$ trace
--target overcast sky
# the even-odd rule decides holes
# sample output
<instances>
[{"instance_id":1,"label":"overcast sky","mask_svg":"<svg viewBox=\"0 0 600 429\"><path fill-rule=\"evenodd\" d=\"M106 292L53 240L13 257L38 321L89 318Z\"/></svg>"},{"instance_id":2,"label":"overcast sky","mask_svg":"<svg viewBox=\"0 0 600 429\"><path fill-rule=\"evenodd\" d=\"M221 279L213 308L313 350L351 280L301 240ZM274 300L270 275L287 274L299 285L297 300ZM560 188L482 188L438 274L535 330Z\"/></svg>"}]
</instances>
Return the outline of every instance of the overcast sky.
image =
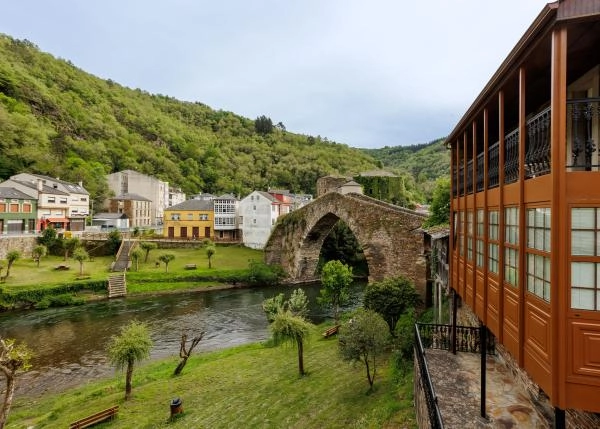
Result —
<instances>
[{"instance_id":1,"label":"overcast sky","mask_svg":"<svg viewBox=\"0 0 600 429\"><path fill-rule=\"evenodd\" d=\"M253 119L263 114L284 124L288 131L322 137L354 147L379 147L425 143L448 134L547 2L543 0L403 0L11 0L3 2L0 14L0 32L19 39L27 39L57 57L67 59L85 71L127 86L191 101L197 101Z\"/></svg>"}]
</instances>

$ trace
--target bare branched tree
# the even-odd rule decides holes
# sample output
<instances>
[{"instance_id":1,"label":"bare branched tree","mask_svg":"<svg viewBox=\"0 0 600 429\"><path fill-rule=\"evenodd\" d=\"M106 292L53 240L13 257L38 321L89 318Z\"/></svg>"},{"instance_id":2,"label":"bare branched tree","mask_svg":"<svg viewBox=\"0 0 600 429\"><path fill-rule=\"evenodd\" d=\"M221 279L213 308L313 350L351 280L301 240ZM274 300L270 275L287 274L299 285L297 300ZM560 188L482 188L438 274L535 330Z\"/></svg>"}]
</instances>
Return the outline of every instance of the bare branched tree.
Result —
<instances>
[{"instance_id":1,"label":"bare branched tree","mask_svg":"<svg viewBox=\"0 0 600 429\"><path fill-rule=\"evenodd\" d=\"M188 338L187 333L183 332L181 337L180 350L180 356L181 360L174 372L174 375L179 375L182 371L186 364L189 357L190 357L193 350L203 338L205 331L203 331L196 335L192 339L188 349L187 344Z\"/></svg>"}]
</instances>

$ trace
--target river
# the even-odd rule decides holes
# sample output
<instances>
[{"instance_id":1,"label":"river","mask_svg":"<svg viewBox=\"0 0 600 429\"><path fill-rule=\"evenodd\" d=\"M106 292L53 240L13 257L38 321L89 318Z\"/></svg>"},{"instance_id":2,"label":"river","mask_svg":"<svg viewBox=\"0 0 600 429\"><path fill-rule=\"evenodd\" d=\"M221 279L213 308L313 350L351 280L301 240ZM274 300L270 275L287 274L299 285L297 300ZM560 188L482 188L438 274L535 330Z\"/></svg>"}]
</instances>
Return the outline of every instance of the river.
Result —
<instances>
[{"instance_id":1,"label":"river","mask_svg":"<svg viewBox=\"0 0 600 429\"><path fill-rule=\"evenodd\" d=\"M182 330L193 332L206 331L205 335L193 353L198 353L263 340L269 337L268 326L261 304L263 300L282 292L289 294L293 288L287 287L259 287L257 288L231 289L155 296L132 297L100 301L74 307L55 308L0 314L0 334L4 338L13 338L25 342L35 353L32 363L32 370L18 377L16 396L37 396L46 393L56 393L92 380L114 374L114 368L108 364L105 350L110 337L118 333L120 327L134 319L147 323L154 343L150 359L158 359L178 355ZM315 324L323 321L328 315L315 305L320 285L303 286L311 304L310 317ZM352 287L352 307L358 303L362 294L362 285L357 284Z\"/></svg>"}]
</instances>

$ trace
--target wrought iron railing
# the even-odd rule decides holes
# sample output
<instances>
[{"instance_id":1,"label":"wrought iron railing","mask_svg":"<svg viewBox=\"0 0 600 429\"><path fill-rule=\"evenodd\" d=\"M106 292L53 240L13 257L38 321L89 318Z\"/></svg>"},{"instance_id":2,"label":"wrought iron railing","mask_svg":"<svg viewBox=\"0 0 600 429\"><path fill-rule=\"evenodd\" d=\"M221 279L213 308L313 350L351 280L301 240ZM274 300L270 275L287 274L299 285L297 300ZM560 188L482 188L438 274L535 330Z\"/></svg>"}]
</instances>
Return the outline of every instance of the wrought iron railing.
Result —
<instances>
[{"instance_id":1,"label":"wrought iron railing","mask_svg":"<svg viewBox=\"0 0 600 429\"><path fill-rule=\"evenodd\" d=\"M420 336L425 348L429 348L445 350L452 350L452 325L442 324L427 324L417 323L417 327L420 332ZM460 326L456 326L456 350L462 352L481 353L481 327ZM495 355L495 339L493 335L486 335L486 344L484 345L486 353L491 355Z\"/></svg>"},{"instance_id":2,"label":"wrought iron railing","mask_svg":"<svg viewBox=\"0 0 600 429\"><path fill-rule=\"evenodd\" d=\"M467 162L467 175L466 180L467 190L467 194L471 194L473 191L473 161L472 159Z\"/></svg>"},{"instance_id":3,"label":"wrought iron railing","mask_svg":"<svg viewBox=\"0 0 600 429\"><path fill-rule=\"evenodd\" d=\"M550 129L551 109L548 107L527 121L527 141L525 159L526 177L534 177L549 174L551 165L550 150Z\"/></svg>"},{"instance_id":4,"label":"wrought iron railing","mask_svg":"<svg viewBox=\"0 0 600 429\"><path fill-rule=\"evenodd\" d=\"M484 188L484 176L485 178L484 163L485 159L484 158L485 153L481 153L477 156L476 163L477 186L477 192L482 191Z\"/></svg>"},{"instance_id":5,"label":"wrought iron railing","mask_svg":"<svg viewBox=\"0 0 600 429\"><path fill-rule=\"evenodd\" d=\"M505 174L503 183L508 184L516 182L519 178L519 130L517 128L505 136L504 149L504 170Z\"/></svg>"},{"instance_id":6,"label":"wrought iron railing","mask_svg":"<svg viewBox=\"0 0 600 429\"><path fill-rule=\"evenodd\" d=\"M443 429L444 426L435 391L430 375L425 356L424 348L419 329L418 324L416 324L414 333L415 335L415 352L420 376L419 379L421 387L424 391L431 429Z\"/></svg>"},{"instance_id":7,"label":"wrought iron railing","mask_svg":"<svg viewBox=\"0 0 600 429\"><path fill-rule=\"evenodd\" d=\"M566 166L575 169L589 171L594 168L597 169L600 165L592 163L592 154L597 150L596 143L593 138L593 125L594 119L600 118L600 97L595 98L575 99L567 101L567 110L571 123L571 162Z\"/></svg>"},{"instance_id":8,"label":"wrought iron railing","mask_svg":"<svg viewBox=\"0 0 600 429\"><path fill-rule=\"evenodd\" d=\"M457 172L458 172L456 165L452 164L452 187L453 197L455 197L459 195L458 184L458 176Z\"/></svg>"},{"instance_id":9,"label":"wrought iron railing","mask_svg":"<svg viewBox=\"0 0 600 429\"><path fill-rule=\"evenodd\" d=\"M464 197L465 193L464 172L464 166L462 163L460 166L459 164L458 175L458 183L459 195Z\"/></svg>"},{"instance_id":10,"label":"wrought iron railing","mask_svg":"<svg viewBox=\"0 0 600 429\"><path fill-rule=\"evenodd\" d=\"M499 142L497 142L488 148L488 188L494 188L499 186Z\"/></svg>"}]
</instances>

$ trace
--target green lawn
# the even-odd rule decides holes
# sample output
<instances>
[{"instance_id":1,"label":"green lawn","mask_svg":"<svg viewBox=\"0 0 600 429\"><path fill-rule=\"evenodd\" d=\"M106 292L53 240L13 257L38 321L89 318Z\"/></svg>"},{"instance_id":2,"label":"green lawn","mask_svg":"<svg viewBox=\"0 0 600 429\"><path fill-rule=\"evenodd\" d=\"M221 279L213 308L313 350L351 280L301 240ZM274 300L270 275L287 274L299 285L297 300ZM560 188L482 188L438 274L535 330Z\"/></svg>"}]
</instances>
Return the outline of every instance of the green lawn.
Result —
<instances>
[{"instance_id":1,"label":"green lawn","mask_svg":"<svg viewBox=\"0 0 600 429\"><path fill-rule=\"evenodd\" d=\"M262 260L263 256L262 252L240 246L218 246L215 254L212 259L212 269L208 270L208 260L204 249L155 249L150 252L148 262L140 261L139 272L135 272L135 266L127 276L133 287L138 279L143 283L148 283L148 280L164 281L177 275L210 274L218 275L226 271L246 269L250 260ZM30 255L23 255L12 266L10 275L2 286L7 291L19 290L24 287L53 285L75 281L79 276L80 267L78 262L70 258L66 262L63 257L53 256L46 256L41 259L39 268ZM110 273L109 269L114 257L96 257L92 260L83 262L83 272L85 276L94 279L106 279ZM175 259L168 265L169 272L165 273L164 263L157 268L155 263L161 253L171 253L175 255ZM176 288L176 286L170 287L164 283L160 283L153 288L148 284L141 284L139 291L132 288L131 292L141 292L160 289ZM185 264L197 264L197 270L185 270ZM60 265L68 265L70 269L62 271L54 269ZM177 286L189 288L190 284ZM6 273L5 268L1 274ZM5 267L7 262L2 262Z\"/></svg>"},{"instance_id":2,"label":"green lawn","mask_svg":"<svg viewBox=\"0 0 600 429\"><path fill-rule=\"evenodd\" d=\"M91 383L83 387L60 394L33 400L29 398L17 399L10 414L8 428L66 428L69 423L114 405L120 405L118 419L101 427L120 428L379 428L416 428L412 397L412 376L407 376L398 386L393 382L388 361L380 360L374 391L369 394L364 366L347 364L338 357L336 338L321 339L321 327L314 331L311 339L305 349L305 367L309 374L302 378L298 378L296 350L290 347L270 347L260 343L192 356L180 377L173 377L172 373L178 361L176 357L138 367L134 374L132 400L124 402L124 374L119 373L110 379ZM179 396L183 402L184 414L172 422L168 422L171 400Z\"/></svg>"}]
</instances>

